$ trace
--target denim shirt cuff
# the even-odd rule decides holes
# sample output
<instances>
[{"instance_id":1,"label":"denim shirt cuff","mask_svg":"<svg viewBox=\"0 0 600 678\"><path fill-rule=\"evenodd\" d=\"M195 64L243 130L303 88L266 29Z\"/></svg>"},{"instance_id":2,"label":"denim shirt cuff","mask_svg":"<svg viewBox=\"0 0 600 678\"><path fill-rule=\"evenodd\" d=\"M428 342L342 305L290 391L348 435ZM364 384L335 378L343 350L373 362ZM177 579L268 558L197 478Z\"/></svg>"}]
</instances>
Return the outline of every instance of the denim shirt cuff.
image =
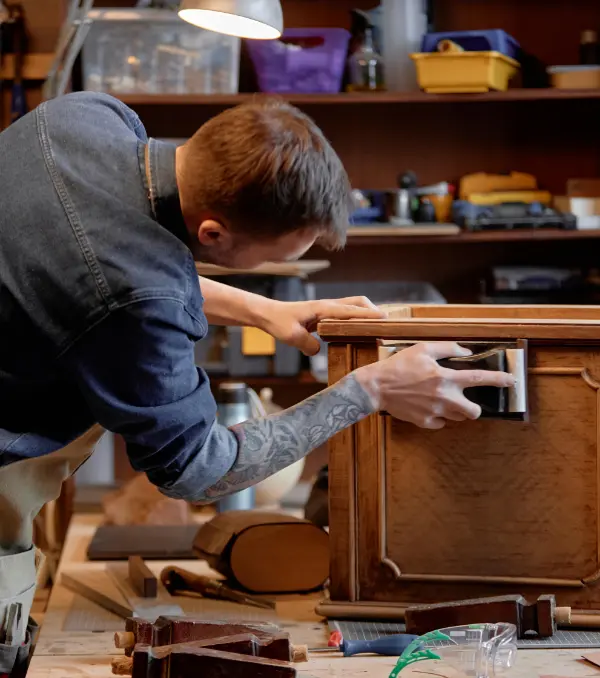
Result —
<instances>
[{"instance_id":1,"label":"denim shirt cuff","mask_svg":"<svg viewBox=\"0 0 600 678\"><path fill-rule=\"evenodd\" d=\"M191 502L206 502L206 491L220 480L233 466L236 460L238 452L238 439L230 430L218 423L214 423L203 445L191 459L177 479L169 482L159 488L162 493L171 498L182 499Z\"/></svg>"}]
</instances>

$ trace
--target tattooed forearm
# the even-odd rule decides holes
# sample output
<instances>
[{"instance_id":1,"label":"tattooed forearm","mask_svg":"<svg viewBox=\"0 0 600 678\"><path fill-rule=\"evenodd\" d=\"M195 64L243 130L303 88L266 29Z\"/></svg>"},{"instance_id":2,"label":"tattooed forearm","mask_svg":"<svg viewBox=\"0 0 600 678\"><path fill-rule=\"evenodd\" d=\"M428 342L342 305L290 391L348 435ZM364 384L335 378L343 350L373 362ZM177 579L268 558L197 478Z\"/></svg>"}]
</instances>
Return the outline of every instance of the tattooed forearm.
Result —
<instances>
[{"instance_id":1,"label":"tattooed forearm","mask_svg":"<svg viewBox=\"0 0 600 678\"><path fill-rule=\"evenodd\" d=\"M314 449L320 446L336 433L359 421L376 410L373 400L352 374L333 386L287 410L277 414L247 421L232 428L239 441L238 455L234 465L224 477L206 492L206 500L212 500L246 488L259 482L301 459Z\"/></svg>"}]
</instances>

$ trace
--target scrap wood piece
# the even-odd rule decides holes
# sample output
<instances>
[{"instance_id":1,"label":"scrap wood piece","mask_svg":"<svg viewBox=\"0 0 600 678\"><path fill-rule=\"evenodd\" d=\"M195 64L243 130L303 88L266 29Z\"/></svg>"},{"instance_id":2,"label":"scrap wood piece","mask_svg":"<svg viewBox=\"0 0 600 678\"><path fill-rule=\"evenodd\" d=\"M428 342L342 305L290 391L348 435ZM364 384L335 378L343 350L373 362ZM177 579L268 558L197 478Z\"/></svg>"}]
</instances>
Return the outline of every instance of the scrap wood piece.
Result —
<instances>
[{"instance_id":1,"label":"scrap wood piece","mask_svg":"<svg viewBox=\"0 0 600 678\"><path fill-rule=\"evenodd\" d=\"M155 620L146 619L132 616L125 621L125 633L115 633L115 645L130 655L136 644L144 644L154 646L162 646L194 641L249 633L258 638L268 640L276 636L284 636L289 640L289 635L281 632L280 628L272 624L250 624L210 621L191 617L169 616L164 615Z\"/></svg>"},{"instance_id":2,"label":"scrap wood piece","mask_svg":"<svg viewBox=\"0 0 600 678\"><path fill-rule=\"evenodd\" d=\"M259 657L197 647L192 642L181 645L157 647L145 645L137 645L133 656L132 678L149 678L158 675L168 678L188 678L199 675L205 678L221 678L225 675L229 678L248 678L254 675L264 678L296 678L296 669L287 662Z\"/></svg>"},{"instance_id":3,"label":"scrap wood piece","mask_svg":"<svg viewBox=\"0 0 600 678\"><path fill-rule=\"evenodd\" d=\"M286 633L279 633L270 638L258 638L251 633L240 634L200 640L183 643L160 646L162 650L170 652L174 650L199 649L203 648L218 650L225 652L277 660L286 662L291 661L308 661L307 649L291 645L289 638ZM134 656L114 658L112 662L113 673L117 675L132 675L135 652L140 647L147 647L147 645L137 645L134 650Z\"/></svg>"},{"instance_id":4,"label":"scrap wood piece","mask_svg":"<svg viewBox=\"0 0 600 678\"><path fill-rule=\"evenodd\" d=\"M130 556L128 560L128 571L129 579L135 592L141 597L146 598L156 598L158 594L158 580L140 556Z\"/></svg>"},{"instance_id":5,"label":"scrap wood piece","mask_svg":"<svg viewBox=\"0 0 600 678\"><path fill-rule=\"evenodd\" d=\"M105 580L96 572L84 572L70 573L62 572L61 582L65 587L91 601L97 604L103 608L125 619L129 618L134 614L134 610L128 602L122 595L118 589L117 591L110 581Z\"/></svg>"},{"instance_id":6,"label":"scrap wood piece","mask_svg":"<svg viewBox=\"0 0 600 678\"><path fill-rule=\"evenodd\" d=\"M407 607L405 611L406 633L421 635L437 629L476 623L501 622L511 623L516 626L518 638L522 639L530 632L535 632L538 637L543 638L552 636L556 630L557 621L564 621L570 614L570 608L557 608L555 597L551 595L540 596L536 602L529 604L523 596L510 594L507 595Z\"/></svg>"},{"instance_id":7,"label":"scrap wood piece","mask_svg":"<svg viewBox=\"0 0 600 678\"><path fill-rule=\"evenodd\" d=\"M252 511L228 511L218 515L200 527L194 541L194 553L229 581L242 589L256 594L283 593L308 593L322 588L329 576L329 537L326 531L307 520L274 512Z\"/></svg>"},{"instance_id":8,"label":"scrap wood piece","mask_svg":"<svg viewBox=\"0 0 600 678\"><path fill-rule=\"evenodd\" d=\"M162 615L183 615L183 611L181 607L174 602L172 597L161 583L157 579L157 594L155 598L151 599L145 598L138 596L129 576L128 563L115 562L106 564L106 572L134 611L131 616L141 616L155 619Z\"/></svg>"},{"instance_id":9,"label":"scrap wood piece","mask_svg":"<svg viewBox=\"0 0 600 678\"><path fill-rule=\"evenodd\" d=\"M600 668L600 652L595 652L593 653L587 653L583 655L582 656L583 659L588 662L599 668Z\"/></svg>"}]
</instances>

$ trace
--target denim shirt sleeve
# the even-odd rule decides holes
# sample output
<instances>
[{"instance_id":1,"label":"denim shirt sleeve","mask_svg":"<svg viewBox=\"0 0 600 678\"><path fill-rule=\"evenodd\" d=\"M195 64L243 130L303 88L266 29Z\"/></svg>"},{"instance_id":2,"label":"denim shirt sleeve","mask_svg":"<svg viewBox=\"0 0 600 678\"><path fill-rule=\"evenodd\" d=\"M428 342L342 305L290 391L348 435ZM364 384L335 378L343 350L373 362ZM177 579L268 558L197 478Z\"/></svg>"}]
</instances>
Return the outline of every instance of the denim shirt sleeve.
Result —
<instances>
[{"instance_id":1,"label":"denim shirt sleeve","mask_svg":"<svg viewBox=\"0 0 600 678\"><path fill-rule=\"evenodd\" d=\"M216 406L205 371L196 367L194 358L195 322L180 301L166 298L137 302L115 311L85 334L63 357L95 419L108 430L122 435L126 442L129 459L134 469L143 473L168 496L195 501L233 466L237 453L237 439L229 430L216 423Z\"/></svg>"}]
</instances>

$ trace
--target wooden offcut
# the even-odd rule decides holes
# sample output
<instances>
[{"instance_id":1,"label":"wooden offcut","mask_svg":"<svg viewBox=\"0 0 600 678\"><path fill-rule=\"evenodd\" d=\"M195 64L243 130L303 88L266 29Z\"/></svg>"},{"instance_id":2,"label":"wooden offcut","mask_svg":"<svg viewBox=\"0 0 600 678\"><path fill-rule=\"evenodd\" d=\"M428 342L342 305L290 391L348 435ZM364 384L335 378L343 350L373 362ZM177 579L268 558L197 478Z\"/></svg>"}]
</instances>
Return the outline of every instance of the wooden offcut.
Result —
<instances>
[{"instance_id":1,"label":"wooden offcut","mask_svg":"<svg viewBox=\"0 0 600 678\"><path fill-rule=\"evenodd\" d=\"M140 596L134 582L130 576L130 568L128 563L113 562L106 564L105 569L109 577L134 611L135 615L155 619L161 615L176 615L183 614L183 611L159 580L155 579L156 595L152 597Z\"/></svg>"},{"instance_id":2,"label":"wooden offcut","mask_svg":"<svg viewBox=\"0 0 600 678\"><path fill-rule=\"evenodd\" d=\"M296 676L296 669L289 663L261 657L198 647L193 642L178 646L154 647L146 645L138 645L133 656L133 665L132 674L133 678L152 678L157 675L166 678L191 678L195 676L203 676L203 678L222 678L225 674L229 678L292 678Z\"/></svg>"},{"instance_id":3,"label":"wooden offcut","mask_svg":"<svg viewBox=\"0 0 600 678\"><path fill-rule=\"evenodd\" d=\"M216 649L224 652L237 653L285 662L306 662L308 658L307 646L292 645L289 634L272 625L235 624L219 622L208 622L204 620L185 617L165 617L153 621L135 617L127 620L125 631L115 634L115 646L120 649L124 649L126 657L133 657L133 663L118 661L112 669L121 673L142 660L135 657L140 647L164 648L159 652L147 654L148 660L157 672L159 667L155 658L170 656L172 652L180 652L187 647L196 650L200 648ZM161 671L165 668L160 665Z\"/></svg>"},{"instance_id":4,"label":"wooden offcut","mask_svg":"<svg viewBox=\"0 0 600 678\"><path fill-rule=\"evenodd\" d=\"M406 610L404 614L407 633L421 635L442 628L483 623L510 623L516 625L517 637L521 639L532 635L542 638L554 635L558 621L568 622L571 610L567 608L557 608L554 596L548 595L542 596L534 603L528 604L524 597L516 594L478 599L411 607Z\"/></svg>"},{"instance_id":5,"label":"wooden offcut","mask_svg":"<svg viewBox=\"0 0 600 678\"><path fill-rule=\"evenodd\" d=\"M130 556L128 560L128 571L129 579L136 593L140 596L146 598L156 598L158 590L158 581L156 577L148 567L140 556Z\"/></svg>"},{"instance_id":6,"label":"wooden offcut","mask_svg":"<svg viewBox=\"0 0 600 678\"><path fill-rule=\"evenodd\" d=\"M199 529L193 546L197 556L207 561L212 568L250 592L259 593L303 593L320 589L327 579L329 572L329 540L326 532L309 521L282 514L256 511L230 511L218 515Z\"/></svg>"}]
</instances>

